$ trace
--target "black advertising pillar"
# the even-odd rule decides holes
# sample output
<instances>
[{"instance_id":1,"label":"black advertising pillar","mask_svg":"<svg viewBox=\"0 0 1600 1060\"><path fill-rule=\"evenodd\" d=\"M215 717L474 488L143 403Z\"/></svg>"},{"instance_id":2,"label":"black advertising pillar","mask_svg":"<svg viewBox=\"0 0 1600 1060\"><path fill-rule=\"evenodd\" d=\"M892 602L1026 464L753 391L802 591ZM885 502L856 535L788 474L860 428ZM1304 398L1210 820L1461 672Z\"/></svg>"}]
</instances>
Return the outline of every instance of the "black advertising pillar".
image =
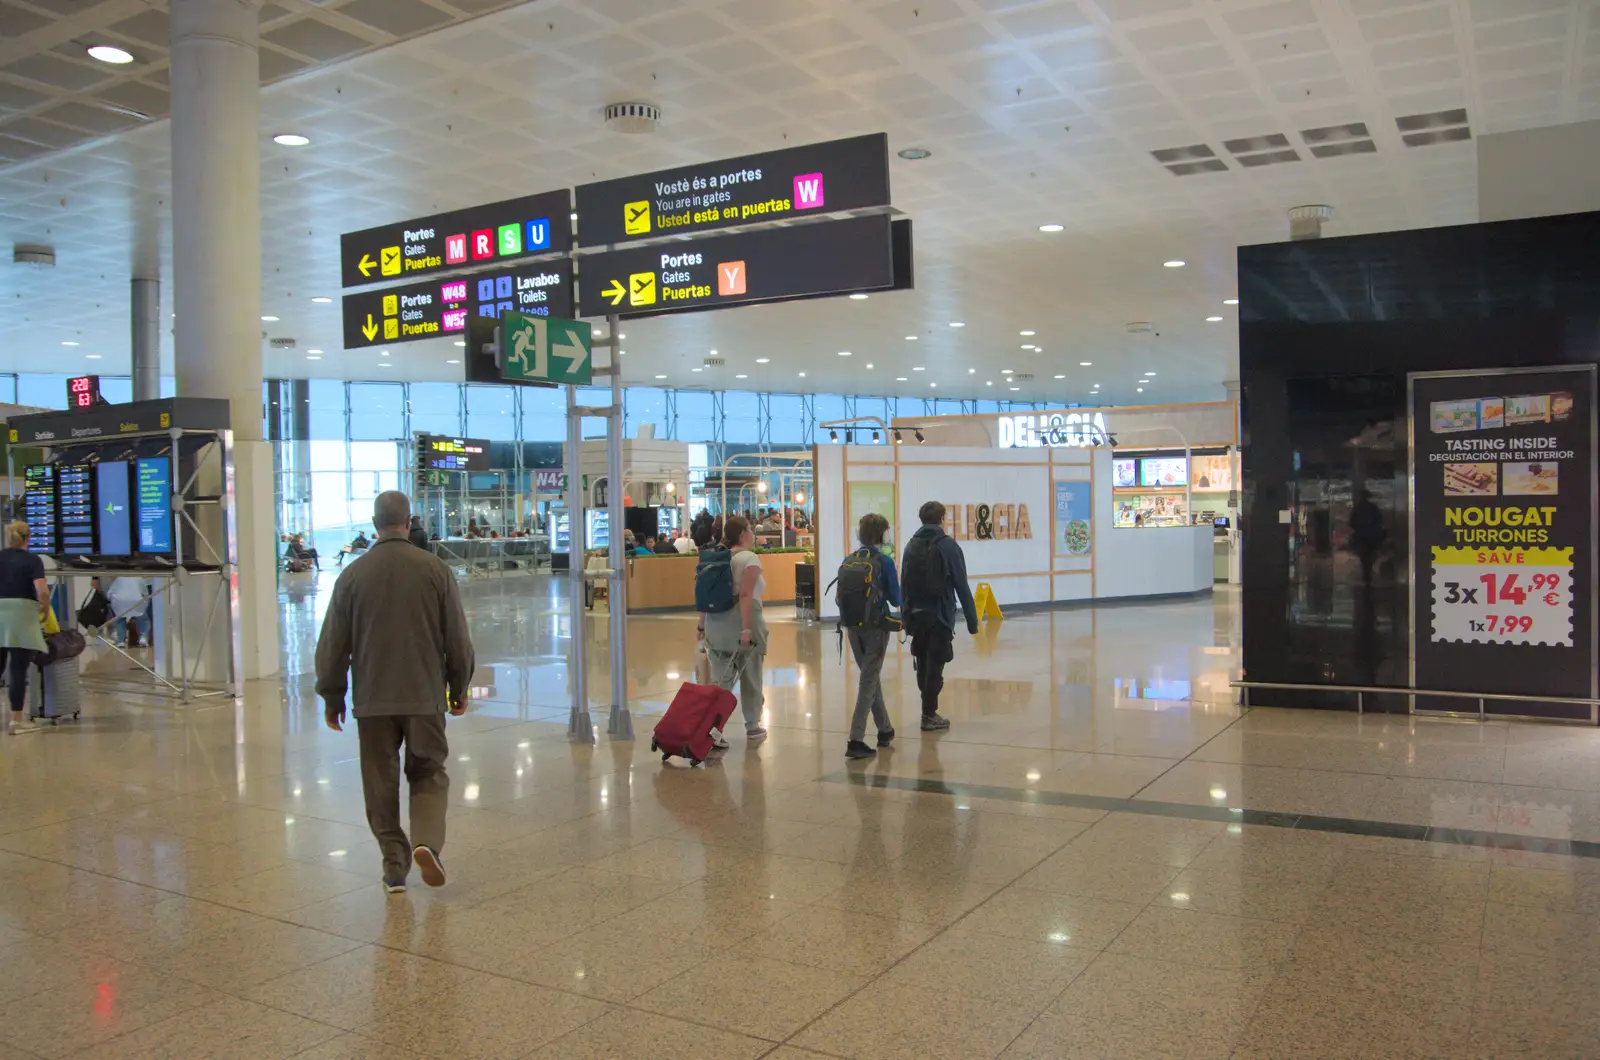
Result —
<instances>
[{"instance_id":1,"label":"black advertising pillar","mask_svg":"<svg viewBox=\"0 0 1600 1060\"><path fill-rule=\"evenodd\" d=\"M1594 366L1413 374L1409 377L1412 484L1412 686L1479 693L1580 698L1596 697L1596 439ZM1592 720L1589 704L1485 699L1488 713ZM1477 712L1476 701L1418 695L1417 710Z\"/></svg>"}]
</instances>

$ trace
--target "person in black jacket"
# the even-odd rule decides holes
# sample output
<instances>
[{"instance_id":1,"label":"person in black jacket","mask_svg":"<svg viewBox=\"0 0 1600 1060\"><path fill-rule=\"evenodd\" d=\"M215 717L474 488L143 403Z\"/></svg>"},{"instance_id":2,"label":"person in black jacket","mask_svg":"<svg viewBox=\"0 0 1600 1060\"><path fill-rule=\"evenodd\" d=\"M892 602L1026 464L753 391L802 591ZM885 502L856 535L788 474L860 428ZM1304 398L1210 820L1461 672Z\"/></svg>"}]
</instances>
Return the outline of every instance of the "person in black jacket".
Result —
<instances>
[{"instance_id":1,"label":"person in black jacket","mask_svg":"<svg viewBox=\"0 0 1600 1060\"><path fill-rule=\"evenodd\" d=\"M911 636L912 655L922 702L921 731L948 730L950 722L938 713L944 666L952 660L956 605L958 600L970 635L978 633L977 610L968 584L967 569L961 547L941 528L947 511L941 502L929 501L918 510L921 526L908 543L902 560L901 579L904 627Z\"/></svg>"},{"instance_id":2,"label":"person in black jacket","mask_svg":"<svg viewBox=\"0 0 1600 1060\"><path fill-rule=\"evenodd\" d=\"M426 551L430 549L429 538L427 533L423 527L420 517L412 515L408 533L408 539L411 544Z\"/></svg>"}]
</instances>

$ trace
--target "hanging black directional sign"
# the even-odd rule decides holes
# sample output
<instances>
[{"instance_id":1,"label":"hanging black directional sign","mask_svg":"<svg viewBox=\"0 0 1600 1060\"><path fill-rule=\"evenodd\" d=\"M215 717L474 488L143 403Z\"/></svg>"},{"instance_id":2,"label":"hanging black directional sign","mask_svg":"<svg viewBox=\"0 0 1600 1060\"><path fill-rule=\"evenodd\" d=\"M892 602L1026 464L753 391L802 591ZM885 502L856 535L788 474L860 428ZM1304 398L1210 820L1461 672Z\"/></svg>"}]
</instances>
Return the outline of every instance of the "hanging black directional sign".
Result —
<instances>
[{"instance_id":1,"label":"hanging black directional sign","mask_svg":"<svg viewBox=\"0 0 1600 1060\"><path fill-rule=\"evenodd\" d=\"M348 350L455 335L465 331L471 317L498 318L504 311L517 311L528 315L570 317L572 313L572 259L563 258L522 264L410 285L346 295L343 299L344 348Z\"/></svg>"},{"instance_id":2,"label":"hanging black directional sign","mask_svg":"<svg viewBox=\"0 0 1600 1060\"><path fill-rule=\"evenodd\" d=\"M341 284L346 287L404 279L415 279L428 274L543 254L565 254L571 250L571 193L565 189L375 227L341 235Z\"/></svg>"},{"instance_id":3,"label":"hanging black directional sign","mask_svg":"<svg viewBox=\"0 0 1600 1060\"><path fill-rule=\"evenodd\" d=\"M592 246L649 239L890 204L887 135L880 133L681 167L580 186L576 189L579 243Z\"/></svg>"},{"instance_id":4,"label":"hanging black directional sign","mask_svg":"<svg viewBox=\"0 0 1600 1060\"><path fill-rule=\"evenodd\" d=\"M581 260L579 316L638 316L892 288L897 284L890 218L883 215L693 239L584 256Z\"/></svg>"}]
</instances>

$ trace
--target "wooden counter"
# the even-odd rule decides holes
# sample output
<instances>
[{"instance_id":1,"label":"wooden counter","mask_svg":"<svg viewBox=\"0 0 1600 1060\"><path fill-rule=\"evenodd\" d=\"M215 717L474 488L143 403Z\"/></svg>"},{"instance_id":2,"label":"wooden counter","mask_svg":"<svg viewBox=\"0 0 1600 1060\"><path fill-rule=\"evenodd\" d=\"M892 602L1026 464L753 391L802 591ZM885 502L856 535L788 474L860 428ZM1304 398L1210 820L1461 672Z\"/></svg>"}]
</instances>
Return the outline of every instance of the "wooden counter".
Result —
<instances>
[{"instance_id":1,"label":"wooden counter","mask_svg":"<svg viewBox=\"0 0 1600 1060\"><path fill-rule=\"evenodd\" d=\"M627 602L629 612L671 609L692 609L694 605L694 576L699 557L688 555L639 557L630 560ZM806 559L806 553L761 554L760 559L766 581L765 603L792 603L795 597L795 567Z\"/></svg>"}]
</instances>

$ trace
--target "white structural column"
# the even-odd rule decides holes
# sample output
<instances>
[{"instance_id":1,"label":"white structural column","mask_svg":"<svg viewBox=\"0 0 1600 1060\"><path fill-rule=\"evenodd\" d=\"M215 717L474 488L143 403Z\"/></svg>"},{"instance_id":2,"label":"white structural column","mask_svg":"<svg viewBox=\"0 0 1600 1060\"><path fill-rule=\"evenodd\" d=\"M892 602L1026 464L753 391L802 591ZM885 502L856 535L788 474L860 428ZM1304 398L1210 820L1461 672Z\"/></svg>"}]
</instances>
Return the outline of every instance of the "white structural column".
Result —
<instances>
[{"instance_id":1,"label":"white structural column","mask_svg":"<svg viewBox=\"0 0 1600 1060\"><path fill-rule=\"evenodd\" d=\"M131 337L133 401L156 400L160 395L160 279L135 277L130 283Z\"/></svg>"},{"instance_id":2,"label":"white structural column","mask_svg":"<svg viewBox=\"0 0 1600 1060\"><path fill-rule=\"evenodd\" d=\"M172 211L176 382L179 396L229 399L235 446L239 623L244 680L267 676L278 670L272 458L263 436L262 368L260 326L261 261L258 24L260 0L170 0L171 59Z\"/></svg>"}]
</instances>

